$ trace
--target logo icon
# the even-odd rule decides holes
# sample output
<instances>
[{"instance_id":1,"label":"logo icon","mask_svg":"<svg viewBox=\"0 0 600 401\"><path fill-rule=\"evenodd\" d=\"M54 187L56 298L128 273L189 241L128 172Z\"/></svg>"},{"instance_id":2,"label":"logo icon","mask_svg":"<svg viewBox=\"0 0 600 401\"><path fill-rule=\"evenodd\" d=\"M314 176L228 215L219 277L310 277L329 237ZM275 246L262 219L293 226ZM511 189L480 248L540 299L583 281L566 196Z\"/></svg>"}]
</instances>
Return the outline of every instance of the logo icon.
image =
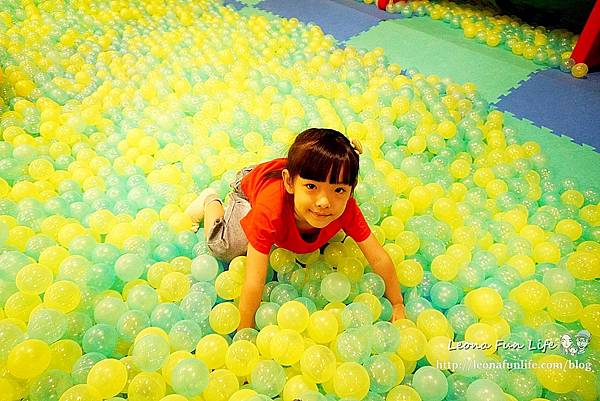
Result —
<instances>
[{"instance_id":1,"label":"logo icon","mask_svg":"<svg viewBox=\"0 0 600 401\"><path fill-rule=\"evenodd\" d=\"M591 333L587 330L581 330L573 337L569 334L563 334L560 338L560 345L563 351L567 355L576 355L584 353L590 341L591 337Z\"/></svg>"}]
</instances>

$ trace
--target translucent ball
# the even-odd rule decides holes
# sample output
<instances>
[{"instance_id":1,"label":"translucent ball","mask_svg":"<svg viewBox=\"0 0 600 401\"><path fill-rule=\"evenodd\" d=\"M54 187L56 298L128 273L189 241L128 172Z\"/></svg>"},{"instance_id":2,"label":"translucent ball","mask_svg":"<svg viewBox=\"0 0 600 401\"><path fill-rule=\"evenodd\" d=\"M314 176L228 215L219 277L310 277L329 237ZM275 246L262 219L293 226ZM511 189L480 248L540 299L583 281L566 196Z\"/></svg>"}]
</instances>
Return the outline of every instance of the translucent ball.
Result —
<instances>
[{"instance_id":1,"label":"translucent ball","mask_svg":"<svg viewBox=\"0 0 600 401\"><path fill-rule=\"evenodd\" d=\"M219 270L219 265L217 261L213 256L209 255L199 255L192 261L191 270L192 277L197 281L212 281L216 277Z\"/></svg>"},{"instance_id":2,"label":"translucent ball","mask_svg":"<svg viewBox=\"0 0 600 401\"><path fill-rule=\"evenodd\" d=\"M11 375L21 379L29 379L38 376L49 366L51 359L51 354L49 346L43 341L35 339L28 339L14 346L7 356L6 366Z\"/></svg>"},{"instance_id":3,"label":"translucent ball","mask_svg":"<svg viewBox=\"0 0 600 401\"><path fill-rule=\"evenodd\" d=\"M201 338L196 347L196 357L204 362L209 369L217 369L224 366L226 352L228 348L228 343L221 335L215 334L210 334Z\"/></svg>"},{"instance_id":4,"label":"translucent ball","mask_svg":"<svg viewBox=\"0 0 600 401\"><path fill-rule=\"evenodd\" d=\"M303 375L316 383L323 383L329 381L334 375L336 368L336 359L334 354L329 348L322 345L313 345L306 349L300 360L300 367Z\"/></svg>"},{"instance_id":5,"label":"translucent ball","mask_svg":"<svg viewBox=\"0 0 600 401\"><path fill-rule=\"evenodd\" d=\"M251 342L247 340L240 340L232 343L227 350L225 357L225 366L237 376L246 376L250 373L259 359L259 352L256 346Z\"/></svg>"},{"instance_id":6,"label":"translucent ball","mask_svg":"<svg viewBox=\"0 0 600 401\"><path fill-rule=\"evenodd\" d=\"M264 394L270 397L274 397L281 393L284 387L286 380L284 369L276 362L272 360L262 360L257 362L252 371L250 376L251 378L250 382L253 389L259 393Z\"/></svg>"},{"instance_id":7,"label":"translucent ball","mask_svg":"<svg viewBox=\"0 0 600 401\"><path fill-rule=\"evenodd\" d=\"M270 354L273 359L280 364L286 366L291 366L300 360L304 350L304 342L301 335L296 331L289 329L283 329L274 334L270 342Z\"/></svg>"},{"instance_id":8,"label":"translucent ball","mask_svg":"<svg viewBox=\"0 0 600 401\"><path fill-rule=\"evenodd\" d=\"M149 334L140 338L135 342L132 353L134 363L136 367L142 371L151 372L156 371L161 368L166 361L170 353L170 347L167 341L159 335L153 334Z\"/></svg>"},{"instance_id":9,"label":"translucent ball","mask_svg":"<svg viewBox=\"0 0 600 401\"><path fill-rule=\"evenodd\" d=\"M333 386L336 394L341 398L345 397L359 399L364 398L368 393L370 385L370 379L367 370L359 364L354 362L346 362L337 367L333 379Z\"/></svg>"},{"instance_id":10,"label":"translucent ball","mask_svg":"<svg viewBox=\"0 0 600 401\"><path fill-rule=\"evenodd\" d=\"M322 280L321 285L321 294L330 302L340 302L345 300L348 296L350 292L350 282L348 278L344 274L340 273L330 273Z\"/></svg>"},{"instance_id":11,"label":"translucent ball","mask_svg":"<svg viewBox=\"0 0 600 401\"><path fill-rule=\"evenodd\" d=\"M334 340L338 333L338 322L334 314L331 311L321 310L313 313L310 316L307 327L307 332L311 339L320 344L327 344Z\"/></svg>"},{"instance_id":12,"label":"translucent ball","mask_svg":"<svg viewBox=\"0 0 600 401\"><path fill-rule=\"evenodd\" d=\"M190 398L198 396L205 390L208 385L209 377L209 371L205 364L201 360L191 358L189 359L184 359L178 362L172 371L171 378L173 390L177 393Z\"/></svg>"},{"instance_id":13,"label":"translucent ball","mask_svg":"<svg viewBox=\"0 0 600 401\"><path fill-rule=\"evenodd\" d=\"M114 359L104 359L92 367L88 374L87 383L95 388L103 398L109 398L117 395L123 390L127 381L127 370L121 361Z\"/></svg>"},{"instance_id":14,"label":"translucent ball","mask_svg":"<svg viewBox=\"0 0 600 401\"><path fill-rule=\"evenodd\" d=\"M305 305L296 301L291 301L282 305L277 312L277 324L284 329L291 329L300 332L300 333L304 331L308 325L309 316L309 312Z\"/></svg>"},{"instance_id":15,"label":"translucent ball","mask_svg":"<svg viewBox=\"0 0 600 401\"><path fill-rule=\"evenodd\" d=\"M380 394L386 393L397 384L398 372L395 364L390 359L383 355L372 355L364 366L369 374L370 380L370 390Z\"/></svg>"},{"instance_id":16,"label":"translucent ball","mask_svg":"<svg viewBox=\"0 0 600 401\"><path fill-rule=\"evenodd\" d=\"M240 320L240 313L237 307L232 303L227 302L216 305L209 314L209 322L211 327L216 333L223 334L227 334L233 332L238 327Z\"/></svg>"}]
</instances>

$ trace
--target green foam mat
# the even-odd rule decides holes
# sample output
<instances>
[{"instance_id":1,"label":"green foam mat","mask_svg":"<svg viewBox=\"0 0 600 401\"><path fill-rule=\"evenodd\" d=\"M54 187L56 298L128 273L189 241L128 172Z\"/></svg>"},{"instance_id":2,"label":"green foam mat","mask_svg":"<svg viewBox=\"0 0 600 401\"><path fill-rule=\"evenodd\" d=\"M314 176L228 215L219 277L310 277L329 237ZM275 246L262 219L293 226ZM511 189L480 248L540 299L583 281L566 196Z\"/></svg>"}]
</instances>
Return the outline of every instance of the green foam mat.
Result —
<instances>
[{"instance_id":1,"label":"green foam mat","mask_svg":"<svg viewBox=\"0 0 600 401\"><path fill-rule=\"evenodd\" d=\"M548 166L554 174L555 179L560 180L569 177L574 177L580 184L582 188L595 187L599 187L600 179L600 154L595 152L593 148L571 142L570 138L566 136L559 136L553 133L549 129L537 127L529 121L520 119L508 112L504 112L504 117L505 125L516 129L518 133L518 137L521 143L532 140L540 144L542 151L546 156L548 161Z\"/></svg>"},{"instance_id":2,"label":"green foam mat","mask_svg":"<svg viewBox=\"0 0 600 401\"><path fill-rule=\"evenodd\" d=\"M389 60L404 67L415 67L426 75L434 74L450 78L459 83L474 82L488 101L495 102L501 95L505 95L533 72L542 68L532 62L501 48L493 48L470 39L465 39L461 30L452 28L443 22L425 18L404 19L383 21L373 28L350 39L346 43L355 47L369 48L383 47Z\"/></svg>"},{"instance_id":3,"label":"green foam mat","mask_svg":"<svg viewBox=\"0 0 600 401\"><path fill-rule=\"evenodd\" d=\"M237 0L241 3L246 4L248 6L253 6L260 3L263 0Z\"/></svg>"},{"instance_id":4,"label":"green foam mat","mask_svg":"<svg viewBox=\"0 0 600 401\"><path fill-rule=\"evenodd\" d=\"M266 17L270 20L276 18L280 18L280 17L272 13L251 6L247 6L238 11L240 15L246 16L257 15L261 15Z\"/></svg>"}]
</instances>

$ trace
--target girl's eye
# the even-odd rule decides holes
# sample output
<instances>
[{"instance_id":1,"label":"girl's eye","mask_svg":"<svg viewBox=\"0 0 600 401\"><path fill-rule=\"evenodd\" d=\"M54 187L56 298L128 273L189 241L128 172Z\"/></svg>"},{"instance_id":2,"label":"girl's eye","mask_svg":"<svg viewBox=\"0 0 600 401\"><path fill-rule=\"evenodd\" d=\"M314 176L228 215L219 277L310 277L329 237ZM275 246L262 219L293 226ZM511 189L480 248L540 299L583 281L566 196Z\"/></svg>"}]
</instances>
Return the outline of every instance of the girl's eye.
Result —
<instances>
[{"instance_id":1,"label":"girl's eye","mask_svg":"<svg viewBox=\"0 0 600 401\"><path fill-rule=\"evenodd\" d=\"M336 188L335 191L336 193L341 194L345 193L346 192L345 188L339 187L340 188Z\"/></svg>"},{"instance_id":2,"label":"girl's eye","mask_svg":"<svg viewBox=\"0 0 600 401\"><path fill-rule=\"evenodd\" d=\"M311 189L315 189L316 187L316 185L311 183L309 183L305 185L307 187L305 188Z\"/></svg>"}]
</instances>

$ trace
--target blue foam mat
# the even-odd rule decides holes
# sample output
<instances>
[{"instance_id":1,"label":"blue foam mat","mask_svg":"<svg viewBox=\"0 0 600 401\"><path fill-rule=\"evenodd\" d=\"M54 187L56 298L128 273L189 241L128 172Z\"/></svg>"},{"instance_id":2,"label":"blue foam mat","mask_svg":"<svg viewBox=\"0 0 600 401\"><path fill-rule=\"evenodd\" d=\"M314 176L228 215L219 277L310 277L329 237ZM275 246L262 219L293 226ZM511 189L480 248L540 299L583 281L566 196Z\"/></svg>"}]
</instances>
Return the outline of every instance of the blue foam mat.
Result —
<instances>
[{"instance_id":1,"label":"blue foam mat","mask_svg":"<svg viewBox=\"0 0 600 401\"><path fill-rule=\"evenodd\" d=\"M600 147L600 72L591 73L585 79L577 80L570 75L555 69L549 69L535 73L509 94L501 99L495 106L501 110L508 111L521 118L525 118L541 126L549 128L558 134L568 134L576 143L590 145L598 151Z\"/></svg>"},{"instance_id":2,"label":"blue foam mat","mask_svg":"<svg viewBox=\"0 0 600 401\"><path fill-rule=\"evenodd\" d=\"M381 10L377 7L372 4L367 4L361 1L351 0L329 0L343 5L354 9L361 12L368 14L377 18L381 20L394 19L403 18L401 14L397 13L389 13L385 10Z\"/></svg>"},{"instance_id":3,"label":"blue foam mat","mask_svg":"<svg viewBox=\"0 0 600 401\"><path fill-rule=\"evenodd\" d=\"M240 10L242 8L246 6L246 5L236 0L223 0L223 5L229 5L233 6L236 10Z\"/></svg>"},{"instance_id":4,"label":"blue foam mat","mask_svg":"<svg viewBox=\"0 0 600 401\"><path fill-rule=\"evenodd\" d=\"M328 0L300 0L292 1L270 0L264 0L256 6L259 8L277 14L283 17L290 18L294 17L305 23L313 22L321 27L325 33L333 35L338 41L344 41L351 37L369 29L377 24L381 18L350 7L346 4L342 4Z\"/></svg>"}]
</instances>

